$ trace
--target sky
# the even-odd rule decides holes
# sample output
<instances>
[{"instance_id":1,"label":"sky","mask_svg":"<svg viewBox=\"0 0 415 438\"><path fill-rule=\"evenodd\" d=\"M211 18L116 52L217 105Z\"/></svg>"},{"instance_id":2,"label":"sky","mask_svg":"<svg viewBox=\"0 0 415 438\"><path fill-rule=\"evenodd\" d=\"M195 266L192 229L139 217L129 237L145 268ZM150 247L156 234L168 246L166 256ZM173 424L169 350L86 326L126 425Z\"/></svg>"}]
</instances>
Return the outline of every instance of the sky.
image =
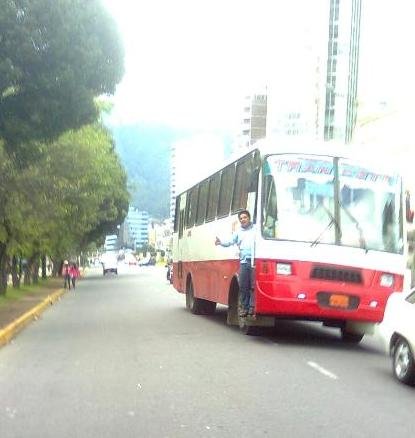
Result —
<instances>
[{"instance_id":1,"label":"sky","mask_svg":"<svg viewBox=\"0 0 415 438\"><path fill-rule=\"evenodd\" d=\"M302 50L312 32L327 32L326 27L319 25L323 11L327 11L328 0L102 0L116 21L125 46L126 56L126 72L113 100L115 104L112 116L113 123L151 122L183 128L211 130L224 128L236 131L240 128L244 96L255 90L261 90L272 80L278 80L283 87L297 83L301 91L301 59L297 62L295 54ZM415 36L415 28L412 22L415 15L415 2L411 0L362 0L361 53L359 68L359 104L366 112L386 99L397 107L410 105L415 95L413 80L415 76L415 63L411 61Z\"/></svg>"},{"instance_id":2,"label":"sky","mask_svg":"<svg viewBox=\"0 0 415 438\"><path fill-rule=\"evenodd\" d=\"M415 87L413 79L415 75L415 64L413 60L413 46L415 39L414 19L415 15L415 2L411 0L362 0L363 4L362 13L362 31L360 53L359 79L360 83L359 91L362 98L375 100L379 98L400 104L407 103L415 98Z\"/></svg>"},{"instance_id":3,"label":"sky","mask_svg":"<svg viewBox=\"0 0 415 438\"><path fill-rule=\"evenodd\" d=\"M102 0L117 22L124 42L126 53L126 75L117 90L115 117L122 121L137 120L165 122L182 127L191 126L205 128L210 126L223 127L240 123L243 97L254 89L263 87L272 71L276 71L285 58L293 58L292 51L300 36L297 31L314 10L308 1L299 0L281 1L258 0L254 1L234 0ZM298 4L303 4L305 15L298 16ZM277 8L282 5L285 14L279 14ZM314 4L323 3L327 0L314 0ZM297 27L291 26L292 21Z\"/></svg>"}]
</instances>

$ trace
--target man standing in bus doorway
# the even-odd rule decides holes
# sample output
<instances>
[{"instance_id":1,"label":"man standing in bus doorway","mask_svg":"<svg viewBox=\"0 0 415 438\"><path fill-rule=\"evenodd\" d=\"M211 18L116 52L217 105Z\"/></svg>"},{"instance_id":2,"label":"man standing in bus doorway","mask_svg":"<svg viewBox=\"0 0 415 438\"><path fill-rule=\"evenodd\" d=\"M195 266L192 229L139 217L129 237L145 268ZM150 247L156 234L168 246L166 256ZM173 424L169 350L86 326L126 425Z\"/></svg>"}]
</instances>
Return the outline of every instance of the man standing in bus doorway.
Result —
<instances>
[{"instance_id":1,"label":"man standing in bus doorway","mask_svg":"<svg viewBox=\"0 0 415 438\"><path fill-rule=\"evenodd\" d=\"M239 277L240 299L240 304L239 317L254 316L254 306L252 288L253 275L252 262L252 258L255 235L255 228L251 221L251 217L248 210L243 210L238 213L238 217L240 224L240 229L233 233L232 237L228 240L222 240L217 237L216 236L215 245L220 245L224 247L228 247L232 245L237 245L239 249L240 266Z\"/></svg>"}]
</instances>

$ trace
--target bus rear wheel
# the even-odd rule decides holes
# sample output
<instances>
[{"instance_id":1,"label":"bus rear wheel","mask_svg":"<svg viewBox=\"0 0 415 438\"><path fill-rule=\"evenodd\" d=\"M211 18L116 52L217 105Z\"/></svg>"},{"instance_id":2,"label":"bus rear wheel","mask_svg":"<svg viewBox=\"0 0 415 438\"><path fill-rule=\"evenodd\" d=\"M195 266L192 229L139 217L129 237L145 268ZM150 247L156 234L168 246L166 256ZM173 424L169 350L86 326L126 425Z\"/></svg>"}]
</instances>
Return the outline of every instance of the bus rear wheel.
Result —
<instances>
[{"instance_id":1,"label":"bus rear wheel","mask_svg":"<svg viewBox=\"0 0 415 438\"><path fill-rule=\"evenodd\" d=\"M216 309L216 302L214 302L195 297L194 294L194 289L192 281L190 279L186 292L186 306L193 314L204 315L210 315L214 313Z\"/></svg>"}]
</instances>

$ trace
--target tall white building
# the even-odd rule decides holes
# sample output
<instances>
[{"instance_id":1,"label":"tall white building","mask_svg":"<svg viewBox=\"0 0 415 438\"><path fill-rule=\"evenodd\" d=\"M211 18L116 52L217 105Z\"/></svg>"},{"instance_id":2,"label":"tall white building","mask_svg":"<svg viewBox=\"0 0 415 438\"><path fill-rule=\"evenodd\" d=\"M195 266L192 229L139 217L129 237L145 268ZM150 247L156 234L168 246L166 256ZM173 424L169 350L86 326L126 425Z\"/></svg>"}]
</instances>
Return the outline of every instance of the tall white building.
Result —
<instances>
[{"instance_id":1,"label":"tall white building","mask_svg":"<svg viewBox=\"0 0 415 438\"><path fill-rule=\"evenodd\" d=\"M118 249L118 236L116 235L108 235L105 237L104 250L107 251L114 251Z\"/></svg>"},{"instance_id":2,"label":"tall white building","mask_svg":"<svg viewBox=\"0 0 415 438\"><path fill-rule=\"evenodd\" d=\"M243 111L242 128L242 146L247 147L253 144L260 139L265 138L266 134L267 110L267 93L265 89L262 93L258 93L246 96L245 99Z\"/></svg>"},{"instance_id":3,"label":"tall white building","mask_svg":"<svg viewBox=\"0 0 415 438\"><path fill-rule=\"evenodd\" d=\"M122 227L123 242L123 246L133 246L134 250L140 247L149 242L149 214L145 211L141 211L134 207L130 206L129 210Z\"/></svg>"},{"instance_id":4,"label":"tall white building","mask_svg":"<svg viewBox=\"0 0 415 438\"><path fill-rule=\"evenodd\" d=\"M361 11L361 0L330 0L328 27L328 43L326 73L326 86L324 112L324 140L336 139L346 143L351 142L357 118L357 92L360 37Z\"/></svg>"},{"instance_id":5,"label":"tall white building","mask_svg":"<svg viewBox=\"0 0 415 438\"><path fill-rule=\"evenodd\" d=\"M327 140L335 140L346 143L351 141L356 122L358 69L360 37L361 0L320 0L318 7L304 27L298 30L297 40L292 45L290 58L282 59L278 69L269 80L268 91L267 136L303 136Z\"/></svg>"}]
</instances>

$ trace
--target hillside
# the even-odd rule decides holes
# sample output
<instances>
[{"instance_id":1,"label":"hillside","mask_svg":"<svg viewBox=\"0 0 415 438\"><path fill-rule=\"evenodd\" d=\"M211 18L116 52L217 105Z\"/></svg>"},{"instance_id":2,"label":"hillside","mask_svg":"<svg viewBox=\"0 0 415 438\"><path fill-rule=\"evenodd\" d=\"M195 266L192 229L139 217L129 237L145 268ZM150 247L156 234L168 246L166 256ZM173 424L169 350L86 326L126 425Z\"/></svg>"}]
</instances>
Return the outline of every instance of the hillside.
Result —
<instances>
[{"instance_id":1,"label":"hillside","mask_svg":"<svg viewBox=\"0 0 415 438\"><path fill-rule=\"evenodd\" d=\"M170 172L171 158L170 149L172 144L179 140L192 137L196 133L189 130L179 130L164 126L145 124L108 126L115 141L116 149L125 168L128 176L129 189L132 196L131 205L141 210L148 211L151 216L158 218L165 218L169 216L170 202ZM226 133L222 135L227 150L229 149L230 137Z\"/></svg>"},{"instance_id":2,"label":"hillside","mask_svg":"<svg viewBox=\"0 0 415 438\"><path fill-rule=\"evenodd\" d=\"M131 204L139 209L148 211L151 216L162 218L169 216L170 181L170 146L177 138L178 133L165 127L145 125L110 126L116 145L116 149L127 172L129 189L132 196Z\"/></svg>"}]
</instances>

